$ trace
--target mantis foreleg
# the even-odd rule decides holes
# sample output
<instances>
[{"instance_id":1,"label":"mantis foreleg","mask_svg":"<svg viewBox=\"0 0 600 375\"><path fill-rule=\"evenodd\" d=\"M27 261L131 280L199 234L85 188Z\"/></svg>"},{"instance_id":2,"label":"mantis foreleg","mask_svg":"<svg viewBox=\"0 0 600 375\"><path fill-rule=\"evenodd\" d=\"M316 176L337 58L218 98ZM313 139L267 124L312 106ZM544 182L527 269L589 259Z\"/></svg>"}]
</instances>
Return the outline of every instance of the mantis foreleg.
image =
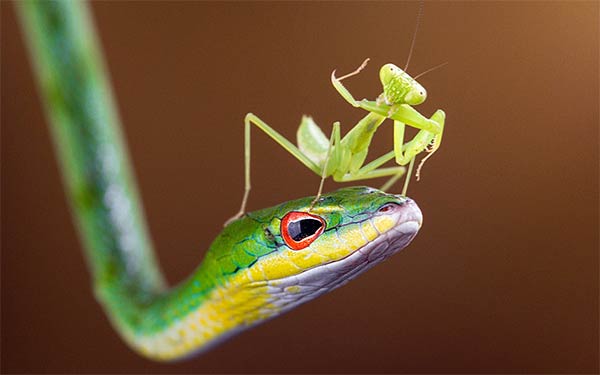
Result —
<instances>
[{"instance_id":1,"label":"mantis foreleg","mask_svg":"<svg viewBox=\"0 0 600 375\"><path fill-rule=\"evenodd\" d=\"M444 126L432 118L435 116L443 122L445 118L445 113L441 110L436 111L433 117L429 120L408 104L403 104L387 105L383 102L371 101L364 99L360 101L356 100L348 90L335 75L335 70L331 76L331 82L338 93L350 104L355 107L364 109L370 112L375 113L393 120L397 120L419 129L427 130L433 133L437 134L441 132Z\"/></svg>"}]
</instances>

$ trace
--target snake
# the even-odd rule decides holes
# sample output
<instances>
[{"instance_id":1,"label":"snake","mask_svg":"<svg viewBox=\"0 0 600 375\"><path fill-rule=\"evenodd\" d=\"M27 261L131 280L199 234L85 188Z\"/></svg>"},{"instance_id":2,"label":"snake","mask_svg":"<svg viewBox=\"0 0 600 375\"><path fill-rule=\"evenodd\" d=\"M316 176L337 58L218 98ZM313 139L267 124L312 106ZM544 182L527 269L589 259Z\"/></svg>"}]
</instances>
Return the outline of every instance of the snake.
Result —
<instances>
[{"instance_id":1,"label":"snake","mask_svg":"<svg viewBox=\"0 0 600 375\"><path fill-rule=\"evenodd\" d=\"M168 288L159 266L147 231L137 190L90 11L86 3L71 1L28 1L16 4L60 165L67 196L89 266L94 293L115 330L134 351L150 359L161 361L179 360L205 351L241 332L284 313L342 285L406 247L419 231L423 220L419 207L412 199L363 186L343 188L323 195L317 200L307 197L288 201L272 207L248 213L225 227L216 237L206 252L203 261L189 277L174 287Z\"/></svg>"}]
</instances>

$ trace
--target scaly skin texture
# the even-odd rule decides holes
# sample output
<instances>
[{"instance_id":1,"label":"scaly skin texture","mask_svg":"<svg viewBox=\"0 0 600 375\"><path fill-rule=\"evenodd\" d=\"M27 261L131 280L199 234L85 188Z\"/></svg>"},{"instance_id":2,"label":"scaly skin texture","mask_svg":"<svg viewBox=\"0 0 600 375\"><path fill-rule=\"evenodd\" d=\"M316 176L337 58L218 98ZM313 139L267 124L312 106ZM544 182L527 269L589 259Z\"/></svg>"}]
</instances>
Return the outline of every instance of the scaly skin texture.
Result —
<instances>
[{"instance_id":1,"label":"scaly skin texture","mask_svg":"<svg viewBox=\"0 0 600 375\"><path fill-rule=\"evenodd\" d=\"M20 1L17 5L52 133L74 219L86 252L96 295L119 334L139 353L156 360L174 360L205 350L236 333L291 309L344 283L407 245L420 228L421 215L417 206L410 199L367 188L350 188L323 195L309 212L322 218L325 230L307 247L294 251L283 241L281 219L291 211L308 212L313 198L307 197L248 214L226 227L213 242L202 263L190 278L175 288L167 290L147 234L119 123L86 3L74 1Z\"/></svg>"},{"instance_id":2,"label":"scaly skin texture","mask_svg":"<svg viewBox=\"0 0 600 375\"><path fill-rule=\"evenodd\" d=\"M161 360L175 359L204 349L226 337L288 310L342 284L407 245L417 232L422 221L419 209L412 200L364 187L343 189L324 195L314 207L309 211L313 196L284 203L278 206L250 213L226 227L211 245L201 265L187 281L145 305L125 309L128 299L108 288L102 299L108 302L108 310L113 312L128 342L144 355ZM324 232L307 248L293 251L281 237L281 218L291 211L309 212L323 218L326 224ZM380 208L390 203L395 204L389 212L379 212ZM365 259L349 259L354 254ZM341 271L335 269L335 265L344 266ZM379 242L381 246L368 246Z\"/></svg>"}]
</instances>

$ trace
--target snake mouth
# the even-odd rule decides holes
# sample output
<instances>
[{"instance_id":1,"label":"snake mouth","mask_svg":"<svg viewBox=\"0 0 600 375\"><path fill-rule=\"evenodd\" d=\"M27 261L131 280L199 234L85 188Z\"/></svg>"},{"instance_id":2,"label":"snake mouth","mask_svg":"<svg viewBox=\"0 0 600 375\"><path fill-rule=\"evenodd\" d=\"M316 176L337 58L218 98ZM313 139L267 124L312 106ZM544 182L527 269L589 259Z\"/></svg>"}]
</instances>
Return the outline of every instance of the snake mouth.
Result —
<instances>
[{"instance_id":1,"label":"snake mouth","mask_svg":"<svg viewBox=\"0 0 600 375\"><path fill-rule=\"evenodd\" d=\"M379 232L376 238L355 250L341 259L313 267L293 276L277 279L275 283L270 283L272 298L271 302L279 307L282 311L286 311L345 284L362 273L406 247L416 235L422 224L423 219L421 211L415 202L408 198L398 196L397 198L385 205L371 217L365 220L374 220L379 216L385 216L393 221L393 225L384 232ZM356 230L360 230L359 224Z\"/></svg>"}]
</instances>

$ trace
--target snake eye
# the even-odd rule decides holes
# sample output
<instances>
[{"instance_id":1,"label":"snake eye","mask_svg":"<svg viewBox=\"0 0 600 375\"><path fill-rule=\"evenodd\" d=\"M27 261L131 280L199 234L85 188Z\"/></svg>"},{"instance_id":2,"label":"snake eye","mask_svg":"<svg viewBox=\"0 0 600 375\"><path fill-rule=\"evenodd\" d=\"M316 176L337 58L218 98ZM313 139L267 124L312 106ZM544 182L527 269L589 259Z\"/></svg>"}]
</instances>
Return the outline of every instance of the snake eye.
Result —
<instances>
[{"instance_id":1,"label":"snake eye","mask_svg":"<svg viewBox=\"0 0 600 375\"><path fill-rule=\"evenodd\" d=\"M294 250L300 250L309 246L325 229L325 222L321 217L303 212L292 211L285 215L281 222L281 226L280 231L287 246Z\"/></svg>"},{"instance_id":2,"label":"snake eye","mask_svg":"<svg viewBox=\"0 0 600 375\"><path fill-rule=\"evenodd\" d=\"M387 203L379 208L378 212L381 213L386 213L390 212L400 205L397 204L395 203Z\"/></svg>"}]
</instances>

